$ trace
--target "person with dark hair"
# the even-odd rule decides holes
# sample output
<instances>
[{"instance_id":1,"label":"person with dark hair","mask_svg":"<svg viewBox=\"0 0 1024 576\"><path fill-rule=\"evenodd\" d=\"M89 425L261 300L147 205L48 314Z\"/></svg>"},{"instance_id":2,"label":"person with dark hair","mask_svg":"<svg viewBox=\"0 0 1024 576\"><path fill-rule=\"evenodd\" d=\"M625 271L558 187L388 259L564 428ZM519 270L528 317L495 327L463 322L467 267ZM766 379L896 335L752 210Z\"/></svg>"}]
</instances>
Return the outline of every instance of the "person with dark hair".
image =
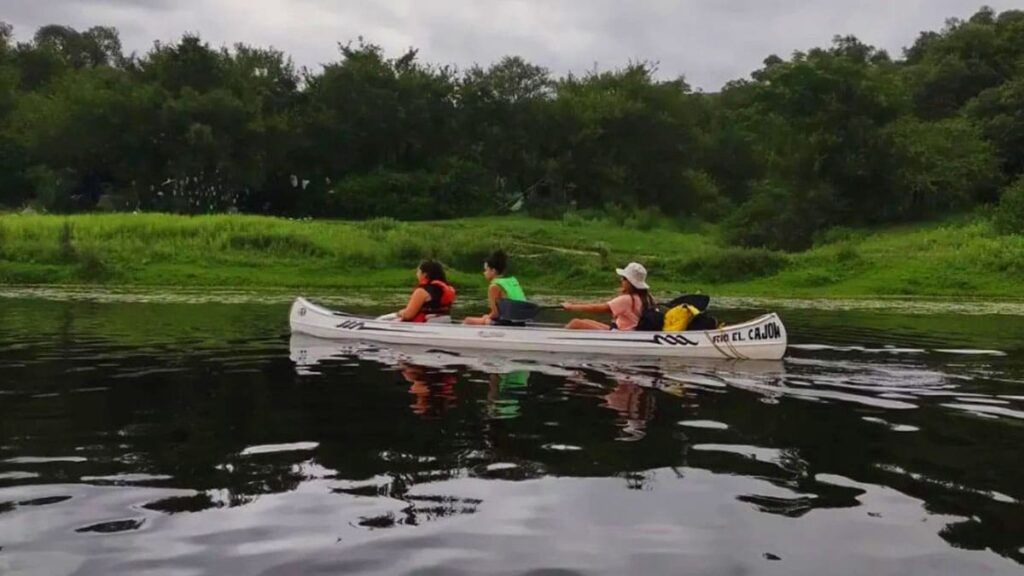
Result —
<instances>
[{"instance_id":1,"label":"person with dark hair","mask_svg":"<svg viewBox=\"0 0 1024 576\"><path fill-rule=\"evenodd\" d=\"M647 270L640 264L632 261L623 269L615 269L620 279L620 294L608 302L588 304L572 303L567 302L562 304L563 310L592 313L610 313L613 319L610 324L591 319L575 318L565 328L587 330L635 330L645 310L655 307L656 303L650 293L650 287L646 282Z\"/></svg>"},{"instance_id":2,"label":"person with dark hair","mask_svg":"<svg viewBox=\"0 0 1024 576\"><path fill-rule=\"evenodd\" d=\"M426 322L434 318L448 316L456 297L456 291L447 281L443 266L439 262L432 260L425 260L416 268L417 284L406 306L391 317L395 320L410 322Z\"/></svg>"},{"instance_id":3,"label":"person with dark hair","mask_svg":"<svg viewBox=\"0 0 1024 576\"><path fill-rule=\"evenodd\" d=\"M477 317L468 317L464 320L464 324L471 325L489 325L499 322L500 316L498 310L498 302L504 299L516 301L526 301L526 296L517 278L506 275L508 264L507 254L502 250L496 250L483 262L483 275L489 283L488 292L488 298L489 310L487 314Z\"/></svg>"}]
</instances>

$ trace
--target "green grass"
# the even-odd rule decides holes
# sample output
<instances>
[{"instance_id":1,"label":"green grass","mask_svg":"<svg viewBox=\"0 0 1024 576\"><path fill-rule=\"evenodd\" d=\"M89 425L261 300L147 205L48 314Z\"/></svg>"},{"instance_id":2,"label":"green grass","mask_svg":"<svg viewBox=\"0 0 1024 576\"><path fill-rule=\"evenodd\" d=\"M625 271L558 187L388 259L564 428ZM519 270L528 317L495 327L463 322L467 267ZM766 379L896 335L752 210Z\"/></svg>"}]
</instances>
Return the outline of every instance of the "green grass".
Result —
<instances>
[{"instance_id":1,"label":"green grass","mask_svg":"<svg viewBox=\"0 0 1024 576\"><path fill-rule=\"evenodd\" d=\"M516 217L476 218L437 222L404 223L385 218L365 222L301 221L253 216L227 215L190 217L158 214L129 214L62 216L0 214L0 284L98 284L126 286L325 289L364 292L407 288L412 282L412 270L421 258L437 257L452 270L452 278L465 292L484 291L479 271L483 257L499 245L510 252L517 274L532 293L548 294L614 290L616 282L611 268L634 259L647 264L655 288L665 292L700 290L726 295L804 297L928 296L970 296L1024 298L1024 236L999 236L987 220L979 218L834 235L838 240L796 255L721 246L712 227L677 230L663 223L648 230L576 217L552 221Z\"/></svg>"}]
</instances>

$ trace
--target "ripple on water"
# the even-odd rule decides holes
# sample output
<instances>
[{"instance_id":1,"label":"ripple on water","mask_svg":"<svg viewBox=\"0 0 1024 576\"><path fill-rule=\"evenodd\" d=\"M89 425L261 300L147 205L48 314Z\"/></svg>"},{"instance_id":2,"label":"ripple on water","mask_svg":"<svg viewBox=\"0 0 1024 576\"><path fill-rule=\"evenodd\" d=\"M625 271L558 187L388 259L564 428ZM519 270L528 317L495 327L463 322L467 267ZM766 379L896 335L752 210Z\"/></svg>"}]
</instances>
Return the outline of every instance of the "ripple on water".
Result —
<instances>
[{"instance_id":1,"label":"ripple on water","mask_svg":"<svg viewBox=\"0 0 1024 576\"><path fill-rule=\"evenodd\" d=\"M510 470L518 468L518 464L507 462L498 462L487 465L485 468L486 471L491 472Z\"/></svg>"},{"instance_id":2,"label":"ripple on water","mask_svg":"<svg viewBox=\"0 0 1024 576\"><path fill-rule=\"evenodd\" d=\"M567 452L582 451L584 449L582 447L574 445L557 443L550 443L542 445L542 448L546 450L552 451Z\"/></svg>"},{"instance_id":3,"label":"ripple on water","mask_svg":"<svg viewBox=\"0 0 1024 576\"><path fill-rule=\"evenodd\" d=\"M713 420L684 420L676 423L681 426L693 428L719 430L725 430L729 428L728 424Z\"/></svg>"},{"instance_id":4,"label":"ripple on water","mask_svg":"<svg viewBox=\"0 0 1024 576\"><path fill-rule=\"evenodd\" d=\"M993 406L985 404L950 403L942 404L943 407L969 412L976 415L992 417L992 418L1005 417L1024 420L1024 411L1015 410L999 406Z\"/></svg>"},{"instance_id":5,"label":"ripple on water","mask_svg":"<svg viewBox=\"0 0 1024 576\"><path fill-rule=\"evenodd\" d=\"M35 464L58 463L77 463L88 462L87 458L76 456L37 457L33 456L23 456L6 459L3 463L18 464Z\"/></svg>"},{"instance_id":6,"label":"ripple on water","mask_svg":"<svg viewBox=\"0 0 1024 576\"><path fill-rule=\"evenodd\" d=\"M130 531L139 530L145 523L145 518L139 518L135 519L126 519L103 522L75 529L75 532L82 533L95 533L106 534Z\"/></svg>"},{"instance_id":7,"label":"ripple on water","mask_svg":"<svg viewBox=\"0 0 1024 576\"><path fill-rule=\"evenodd\" d=\"M921 429L913 425L901 424L895 424L881 418L868 416L864 416L861 420L882 425L895 432L915 432Z\"/></svg>"},{"instance_id":8,"label":"ripple on water","mask_svg":"<svg viewBox=\"0 0 1024 576\"><path fill-rule=\"evenodd\" d=\"M123 474L119 474L103 476L83 476L79 479L83 482L101 484L122 485L171 480L174 476L159 474L133 473L127 473Z\"/></svg>"},{"instance_id":9,"label":"ripple on water","mask_svg":"<svg viewBox=\"0 0 1024 576\"><path fill-rule=\"evenodd\" d=\"M975 356L991 356L1004 357L1007 355L1005 352L997 350L975 349L936 349L935 352L940 353L956 355Z\"/></svg>"},{"instance_id":10,"label":"ripple on water","mask_svg":"<svg viewBox=\"0 0 1024 576\"><path fill-rule=\"evenodd\" d=\"M17 471L10 471L8 472L0 472L0 481L7 480L24 480L37 478L41 475L35 472Z\"/></svg>"},{"instance_id":11,"label":"ripple on water","mask_svg":"<svg viewBox=\"0 0 1024 576\"><path fill-rule=\"evenodd\" d=\"M18 502L18 506L41 506L50 505L66 501L72 499L72 496L68 495L63 495L59 496L41 497Z\"/></svg>"},{"instance_id":12,"label":"ripple on water","mask_svg":"<svg viewBox=\"0 0 1024 576\"><path fill-rule=\"evenodd\" d=\"M692 445L692 450L699 451L717 452L730 453L761 462L776 463L783 459L783 451L776 449L749 445L704 443Z\"/></svg>"},{"instance_id":13,"label":"ripple on water","mask_svg":"<svg viewBox=\"0 0 1024 576\"><path fill-rule=\"evenodd\" d=\"M240 455L244 456L283 452L300 451L308 451L316 449L320 444L317 442L295 442L293 443L258 445L247 447L240 452Z\"/></svg>"}]
</instances>

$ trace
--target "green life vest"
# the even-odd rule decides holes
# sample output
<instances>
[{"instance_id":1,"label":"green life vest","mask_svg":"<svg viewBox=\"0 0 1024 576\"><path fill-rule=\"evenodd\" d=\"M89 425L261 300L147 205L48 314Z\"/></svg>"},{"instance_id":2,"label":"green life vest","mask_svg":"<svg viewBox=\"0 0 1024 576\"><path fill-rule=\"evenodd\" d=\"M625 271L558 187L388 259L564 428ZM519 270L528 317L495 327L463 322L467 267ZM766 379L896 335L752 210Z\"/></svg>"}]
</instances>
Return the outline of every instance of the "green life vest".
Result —
<instances>
[{"instance_id":1,"label":"green life vest","mask_svg":"<svg viewBox=\"0 0 1024 576\"><path fill-rule=\"evenodd\" d=\"M506 298L513 301L527 301L526 296L518 281L515 277L500 277L492 280L492 285L497 285L503 290Z\"/></svg>"}]
</instances>

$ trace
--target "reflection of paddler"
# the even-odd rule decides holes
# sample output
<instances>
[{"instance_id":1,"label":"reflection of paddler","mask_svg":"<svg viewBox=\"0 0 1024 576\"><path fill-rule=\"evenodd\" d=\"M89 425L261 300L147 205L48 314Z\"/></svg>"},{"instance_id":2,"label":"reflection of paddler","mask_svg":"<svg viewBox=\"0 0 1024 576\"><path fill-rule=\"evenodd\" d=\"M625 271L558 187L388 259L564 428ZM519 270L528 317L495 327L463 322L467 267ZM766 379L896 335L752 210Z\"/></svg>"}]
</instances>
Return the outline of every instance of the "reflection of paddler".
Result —
<instances>
[{"instance_id":1,"label":"reflection of paddler","mask_svg":"<svg viewBox=\"0 0 1024 576\"><path fill-rule=\"evenodd\" d=\"M456 397L454 387L457 382L455 374L431 371L421 366L402 363L401 368L402 376L411 384L408 392L416 397L410 407L415 414L426 417L438 417L442 415L450 408L454 406Z\"/></svg>"},{"instance_id":2,"label":"reflection of paddler","mask_svg":"<svg viewBox=\"0 0 1024 576\"><path fill-rule=\"evenodd\" d=\"M655 399L646 389L636 383L619 379L616 388L604 396L605 402L604 406L617 412L620 417L620 423L624 436L620 440L638 440L644 437L646 425L654 416Z\"/></svg>"},{"instance_id":3,"label":"reflection of paddler","mask_svg":"<svg viewBox=\"0 0 1024 576\"><path fill-rule=\"evenodd\" d=\"M525 389L528 385L529 371L515 371L505 374L491 374L488 395L488 415L495 419L508 419L517 417L521 414L519 400L515 398L514 391ZM510 390L513 394L507 394Z\"/></svg>"}]
</instances>

